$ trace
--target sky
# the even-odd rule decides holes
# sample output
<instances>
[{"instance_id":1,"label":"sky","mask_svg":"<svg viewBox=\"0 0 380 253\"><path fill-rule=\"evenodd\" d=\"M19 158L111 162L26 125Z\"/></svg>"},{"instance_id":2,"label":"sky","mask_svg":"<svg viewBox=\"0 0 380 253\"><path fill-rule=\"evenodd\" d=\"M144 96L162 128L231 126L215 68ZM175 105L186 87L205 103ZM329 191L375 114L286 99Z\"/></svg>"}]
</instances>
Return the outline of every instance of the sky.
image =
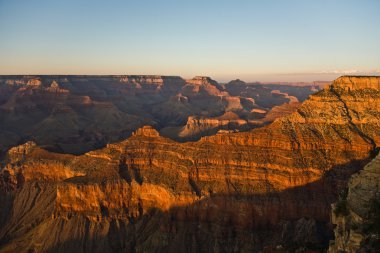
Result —
<instances>
[{"instance_id":1,"label":"sky","mask_svg":"<svg viewBox=\"0 0 380 253\"><path fill-rule=\"evenodd\" d=\"M7 0L0 0L0 74L145 74L178 75L187 78L197 75L207 75L219 81L227 81L238 78L247 81L297 81L330 80L345 74L380 74L380 0L199 0Z\"/></svg>"}]
</instances>

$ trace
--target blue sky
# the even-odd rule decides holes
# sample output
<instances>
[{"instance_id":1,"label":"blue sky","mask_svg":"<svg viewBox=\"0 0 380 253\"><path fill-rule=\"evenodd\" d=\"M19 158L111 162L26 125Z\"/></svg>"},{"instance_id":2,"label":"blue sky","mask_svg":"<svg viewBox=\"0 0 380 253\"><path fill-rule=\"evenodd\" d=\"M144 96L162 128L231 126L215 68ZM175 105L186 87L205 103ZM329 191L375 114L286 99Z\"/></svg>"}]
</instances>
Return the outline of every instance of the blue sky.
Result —
<instances>
[{"instance_id":1,"label":"blue sky","mask_svg":"<svg viewBox=\"0 0 380 253\"><path fill-rule=\"evenodd\" d=\"M145 0L133 1L123 0L0 0L0 74L151 74L180 75L187 78L197 75L207 75L221 81L225 81L238 78L248 81L260 80L265 81L302 81L330 79L345 73L358 73L380 74L380 0L259 0Z\"/></svg>"}]
</instances>

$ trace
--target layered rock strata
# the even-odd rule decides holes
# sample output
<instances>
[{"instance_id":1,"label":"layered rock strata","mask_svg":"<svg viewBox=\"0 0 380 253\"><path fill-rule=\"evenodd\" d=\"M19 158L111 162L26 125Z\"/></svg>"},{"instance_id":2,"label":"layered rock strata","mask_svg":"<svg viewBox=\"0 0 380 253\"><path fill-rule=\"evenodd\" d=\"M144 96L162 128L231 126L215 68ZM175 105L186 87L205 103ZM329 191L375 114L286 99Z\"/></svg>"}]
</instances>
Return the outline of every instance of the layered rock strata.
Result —
<instances>
[{"instance_id":1,"label":"layered rock strata","mask_svg":"<svg viewBox=\"0 0 380 253\"><path fill-rule=\"evenodd\" d=\"M1 189L0 252L44 252L48 251L61 252L73 251L78 252L204 252L217 251L234 252L317 250L326 249L328 240L330 206L346 183L349 176L363 166L376 151L380 141L380 89L375 85L379 78L362 79L363 89L347 90L341 83L352 83L352 77L341 77L324 90L310 97L293 114L276 120L268 126L241 133L223 133L203 138L196 142L179 143L163 137L153 128L148 126L139 129L128 139L79 156L55 154L34 146L21 157L17 156L1 170Z\"/></svg>"}]
</instances>

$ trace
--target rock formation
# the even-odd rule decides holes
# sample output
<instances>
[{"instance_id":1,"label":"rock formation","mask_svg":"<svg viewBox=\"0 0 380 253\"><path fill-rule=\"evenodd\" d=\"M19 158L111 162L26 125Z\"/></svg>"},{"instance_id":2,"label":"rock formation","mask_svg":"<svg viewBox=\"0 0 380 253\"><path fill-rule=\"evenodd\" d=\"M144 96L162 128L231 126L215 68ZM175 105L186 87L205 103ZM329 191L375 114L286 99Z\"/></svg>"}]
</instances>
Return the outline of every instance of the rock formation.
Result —
<instances>
[{"instance_id":1,"label":"rock formation","mask_svg":"<svg viewBox=\"0 0 380 253\"><path fill-rule=\"evenodd\" d=\"M175 127L162 129L160 133L164 136L166 136L179 141L184 141L195 140L199 139L204 136L216 134L220 130L242 131L247 130L251 128L248 121L240 118L237 114L229 111L220 116L208 118L204 117L199 117L189 116L186 125L182 127ZM282 115L277 117L283 116L285 114L280 114Z\"/></svg>"},{"instance_id":2,"label":"rock formation","mask_svg":"<svg viewBox=\"0 0 380 253\"><path fill-rule=\"evenodd\" d=\"M216 252L251 252L280 250L322 250L327 248L330 228L328 224L331 206L351 175L363 166L377 149L380 142L379 106L380 102L380 90L375 86L347 90L341 83L353 78L343 76L327 88L312 96L290 115L276 120L270 125L245 132L219 134L202 138L196 142L179 143L163 137L153 127L147 126L138 129L130 138L78 156L53 153L32 144L28 144L11 150L4 159L5 164L0 173L0 252ZM370 83L375 83L379 78L372 77Z\"/></svg>"}]
</instances>

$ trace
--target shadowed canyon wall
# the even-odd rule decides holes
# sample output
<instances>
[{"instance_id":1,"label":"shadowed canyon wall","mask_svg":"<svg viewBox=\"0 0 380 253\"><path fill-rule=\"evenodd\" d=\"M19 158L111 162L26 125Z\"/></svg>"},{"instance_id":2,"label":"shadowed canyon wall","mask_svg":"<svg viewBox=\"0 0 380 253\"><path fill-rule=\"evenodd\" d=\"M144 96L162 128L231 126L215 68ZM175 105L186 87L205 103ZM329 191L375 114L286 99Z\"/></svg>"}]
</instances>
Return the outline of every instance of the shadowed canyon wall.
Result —
<instances>
[{"instance_id":1,"label":"shadowed canyon wall","mask_svg":"<svg viewBox=\"0 0 380 253\"><path fill-rule=\"evenodd\" d=\"M358 173L353 175L350 180L347 189L342 192L337 202L332 205L332 222L337 225L334 230L335 235L335 239L330 243L329 252L378 252L380 244L380 155L379 155L369 163L363 170Z\"/></svg>"}]
</instances>

